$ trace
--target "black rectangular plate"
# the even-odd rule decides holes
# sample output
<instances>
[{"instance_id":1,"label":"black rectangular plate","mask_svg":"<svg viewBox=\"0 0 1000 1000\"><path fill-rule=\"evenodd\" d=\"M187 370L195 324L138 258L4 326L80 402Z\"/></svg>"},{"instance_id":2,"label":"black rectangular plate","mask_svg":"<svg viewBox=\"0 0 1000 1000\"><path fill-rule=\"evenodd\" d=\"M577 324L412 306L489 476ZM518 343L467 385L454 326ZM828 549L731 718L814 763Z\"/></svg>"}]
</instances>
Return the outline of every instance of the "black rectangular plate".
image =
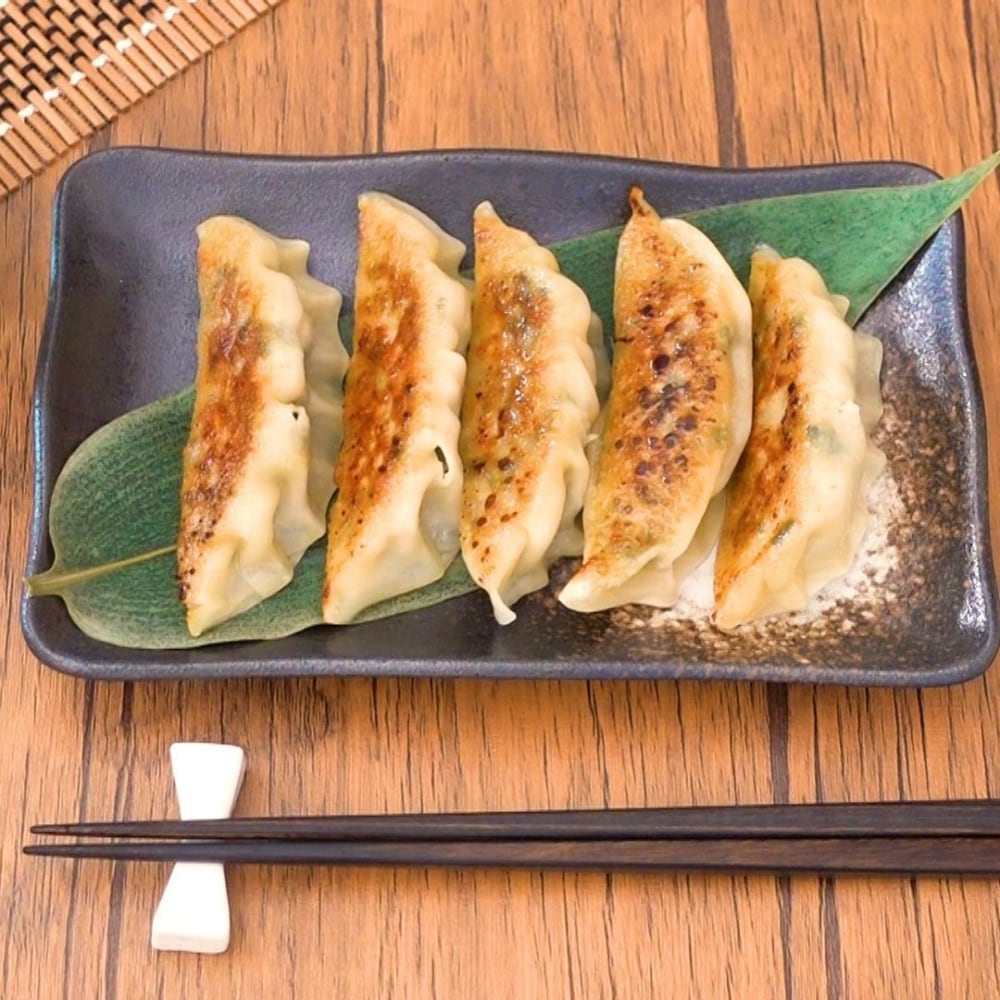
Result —
<instances>
[{"instance_id":1,"label":"black rectangular plate","mask_svg":"<svg viewBox=\"0 0 1000 1000\"><path fill-rule=\"evenodd\" d=\"M884 391L900 434L880 439L908 506L893 539L901 553L892 605L853 623L849 607L831 622L799 626L779 620L729 637L703 625L635 626L635 616L572 614L545 592L520 602L516 624L495 626L486 597L478 593L403 617L347 628L318 627L284 639L170 651L125 650L93 640L75 628L59 598L23 598L22 625L30 647L43 663L78 676L121 680L279 675L413 675L523 677L732 679L920 687L956 682L982 673L997 652L997 597L989 539L985 426L980 387L968 331L961 222L957 216L945 225L862 320L885 343ZM38 365L34 410L36 489L27 573L41 572L52 560L46 517L54 481L71 451L103 423L193 382L198 303L194 275L195 225L213 213L241 214L276 234L310 241L312 273L342 290L350 310L356 247L356 198L363 189L382 189L416 205L469 245L472 207L488 197L506 219L547 243L623 222L628 187L637 182L662 214L778 194L928 181L935 176L919 165L870 163L782 169L733 171L581 155L480 151L430 152L331 159L257 157L121 148L92 155L68 170L56 202L50 298Z\"/></svg>"}]
</instances>

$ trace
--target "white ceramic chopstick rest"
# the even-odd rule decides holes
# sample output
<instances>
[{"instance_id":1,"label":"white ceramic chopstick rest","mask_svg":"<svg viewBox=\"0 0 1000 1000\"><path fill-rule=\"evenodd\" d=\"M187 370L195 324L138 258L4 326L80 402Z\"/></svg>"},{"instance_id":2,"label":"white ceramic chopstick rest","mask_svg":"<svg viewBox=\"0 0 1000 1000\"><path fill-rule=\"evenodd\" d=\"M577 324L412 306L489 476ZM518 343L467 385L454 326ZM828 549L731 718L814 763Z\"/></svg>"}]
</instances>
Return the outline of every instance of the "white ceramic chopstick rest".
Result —
<instances>
[{"instance_id":1,"label":"white ceramic chopstick rest","mask_svg":"<svg viewBox=\"0 0 1000 1000\"><path fill-rule=\"evenodd\" d=\"M151 941L153 949L213 954L224 952L230 943L230 914L224 868L221 863L183 863L175 864L153 919ZM240 746L206 743L175 743L169 748L181 819L225 819L231 815L245 775L246 755Z\"/></svg>"}]
</instances>

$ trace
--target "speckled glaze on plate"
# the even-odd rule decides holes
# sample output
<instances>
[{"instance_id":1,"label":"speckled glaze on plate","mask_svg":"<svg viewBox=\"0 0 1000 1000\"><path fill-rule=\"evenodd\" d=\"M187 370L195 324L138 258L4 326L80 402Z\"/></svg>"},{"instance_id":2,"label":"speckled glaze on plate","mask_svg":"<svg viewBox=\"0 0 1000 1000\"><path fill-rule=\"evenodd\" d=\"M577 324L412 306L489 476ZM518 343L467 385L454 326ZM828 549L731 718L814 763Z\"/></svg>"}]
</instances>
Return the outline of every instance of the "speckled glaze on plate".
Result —
<instances>
[{"instance_id":1,"label":"speckled glaze on plate","mask_svg":"<svg viewBox=\"0 0 1000 1000\"><path fill-rule=\"evenodd\" d=\"M653 610L636 609L583 616L562 609L548 590L519 602L517 622L503 629L494 623L486 596L479 593L399 618L347 628L318 627L284 639L170 651L125 650L92 640L74 626L59 598L23 599L22 626L32 651L50 667L85 677L121 680L279 675L410 675L520 677L733 679L885 686L926 686L958 682L983 672L998 651L997 598L989 540L985 425L980 387L968 331L961 220L949 220L859 324L884 342L883 391L888 409L876 437L886 454L902 500L888 539L900 555L881 599L834 605L810 622L775 619L727 636L701 621L665 621ZM922 167L894 162L749 171L728 171L603 157L519 152L453 151L330 159L247 157L141 149L114 149L82 159L64 177L56 203L51 292L38 366L35 399L36 490L27 574L49 566L48 505L56 475L75 447L98 427L122 413L172 392L194 380L197 297L194 273L195 225L216 212L244 215L271 231L309 240L313 273L345 291L345 311L352 306L357 194L373 187L413 202L469 244L472 207L489 197L510 222L549 242L623 222L628 185L638 183L663 214L758 197L817 190L926 181L935 176Z\"/></svg>"}]
</instances>

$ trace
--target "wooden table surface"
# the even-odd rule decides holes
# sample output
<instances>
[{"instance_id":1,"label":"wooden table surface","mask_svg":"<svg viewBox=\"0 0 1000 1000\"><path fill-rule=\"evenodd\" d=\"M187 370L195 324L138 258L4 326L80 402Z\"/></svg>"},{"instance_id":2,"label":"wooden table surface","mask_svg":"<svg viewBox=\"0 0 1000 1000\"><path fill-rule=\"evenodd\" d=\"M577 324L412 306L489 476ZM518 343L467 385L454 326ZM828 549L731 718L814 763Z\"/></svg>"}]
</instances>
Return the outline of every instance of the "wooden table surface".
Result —
<instances>
[{"instance_id":1,"label":"wooden table surface","mask_svg":"<svg viewBox=\"0 0 1000 1000\"><path fill-rule=\"evenodd\" d=\"M199 65L172 81L1 204L0 326L7 387L2 396L2 612L8 623L0 668L0 927L0 994L4 997L623 997L994 997L1000 995L1000 885L979 880L894 880L260 868L230 872L234 943L224 956L153 953L149 923L167 874L163 867L37 861L18 854L30 823L56 819L161 816L174 808L167 749L174 740L232 741L249 749L250 767L239 809L243 814L748 802L787 800L1000 796L1000 670L954 688L917 691L726 683L619 683L332 679L140 684L83 682L46 669L28 652L17 623L33 484L28 407L47 290L53 193L64 168L85 152L125 142L236 151L335 154L436 147L484 146L585 151L712 165L753 166L900 157L951 173L1000 146L1000 6L993 0L829 3L707 0L523 3L288 0ZM993 178L966 207L969 307L992 435L1000 441L1000 257L998 184Z\"/></svg>"}]
</instances>

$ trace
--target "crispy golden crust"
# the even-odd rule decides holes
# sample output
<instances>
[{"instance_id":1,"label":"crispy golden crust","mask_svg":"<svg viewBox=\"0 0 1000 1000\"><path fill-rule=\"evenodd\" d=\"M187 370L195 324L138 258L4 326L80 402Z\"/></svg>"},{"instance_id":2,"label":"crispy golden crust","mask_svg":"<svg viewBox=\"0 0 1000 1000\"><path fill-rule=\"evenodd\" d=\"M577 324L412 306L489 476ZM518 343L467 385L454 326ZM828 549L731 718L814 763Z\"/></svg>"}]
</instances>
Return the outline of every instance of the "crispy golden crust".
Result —
<instances>
[{"instance_id":1,"label":"crispy golden crust","mask_svg":"<svg viewBox=\"0 0 1000 1000\"><path fill-rule=\"evenodd\" d=\"M181 600L186 602L189 580L194 574L201 553L209 541L244 469L261 412L262 400L259 365L262 347L261 327L258 315L260 301L249 284L227 260L217 243L206 243L199 248L198 261L202 313L198 333L198 369L196 381L196 402L188 444L184 450L181 501L181 525L178 546L178 576Z\"/></svg>"},{"instance_id":2,"label":"crispy golden crust","mask_svg":"<svg viewBox=\"0 0 1000 1000\"><path fill-rule=\"evenodd\" d=\"M368 514L394 492L394 484L406 466L408 444L416 430L415 416L432 404L421 368L425 357L420 349L420 335L434 309L414 271L414 251L401 233L381 220L362 203L359 209L360 246L355 305L354 347L346 378L343 418L344 438L335 473L338 499L329 511L330 552L336 549L345 560L353 555ZM329 595L329 581L324 587L324 601Z\"/></svg>"},{"instance_id":3,"label":"crispy golden crust","mask_svg":"<svg viewBox=\"0 0 1000 1000\"><path fill-rule=\"evenodd\" d=\"M754 388L754 421L746 448L731 480L727 508L715 568L715 589L717 604L721 604L732 582L772 546L780 542L793 523L795 471L808 461L809 431L799 380L802 372L802 348L798 317L779 306L783 298L777 290L778 274L777 266L757 264L765 278L758 292L755 287L753 326Z\"/></svg>"},{"instance_id":4,"label":"crispy golden crust","mask_svg":"<svg viewBox=\"0 0 1000 1000\"><path fill-rule=\"evenodd\" d=\"M522 269L511 272L504 262L503 224L494 216L478 212L475 218L477 281L473 311L473 336L469 350L467 383L463 406L460 445L465 471L461 528L463 544L476 553L478 576L494 572L491 539L530 506L547 448L551 447L550 425L554 415L543 382L550 360L543 335L553 313L550 292Z\"/></svg>"},{"instance_id":5,"label":"crispy golden crust","mask_svg":"<svg viewBox=\"0 0 1000 1000\"><path fill-rule=\"evenodd\" d=\"M632 215L623 233L619 248L615 295L615 342L612 389L602 435L596 489L585 513L586 565L619 564L655 545L675 521L705 507L717 475L720 448L725 446L727 412L733 395L732 374L721 337L707 268L678 243L670 239L638 189L631 190Z\"/></svg>"}]
</instances>

